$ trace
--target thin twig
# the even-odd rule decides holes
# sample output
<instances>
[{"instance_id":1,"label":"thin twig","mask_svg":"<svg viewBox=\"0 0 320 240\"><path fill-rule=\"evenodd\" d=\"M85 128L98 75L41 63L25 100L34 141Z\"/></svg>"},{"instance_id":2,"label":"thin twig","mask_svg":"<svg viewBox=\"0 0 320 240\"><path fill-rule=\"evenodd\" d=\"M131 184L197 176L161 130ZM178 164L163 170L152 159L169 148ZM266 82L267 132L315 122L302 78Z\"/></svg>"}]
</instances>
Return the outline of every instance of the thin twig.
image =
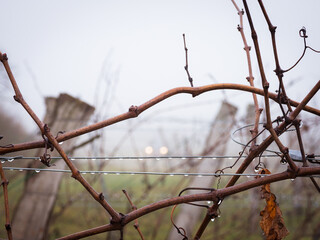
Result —
<instances>
[{"instance_id":1,"label":"thin twig","mask_svg":"<svg viewBox=\"0 0 320 240\"><path fill-rule=\"evenodd\" d=\"M185 34L183 34L184 47L185 51L186 60L186 64L184 68L185 68L188 78L188 79L190 83L191 87L193 87L193 80L189 72L188 67L188 50L186 45Z\"/></svg>"},{"instance_id":2,"label":"thin twig","mask_svg":"<svg viewBox=\"0 0 320 240\"><path fill-rule=\"evenodd\" d=\"M11 240L13 239L12 235L12 231L11 227L9 209L9 205L8 190L8 186L9 182L6 178L2 167L2 163L0 161L0 168L1 184L3 188L4 201L5 217L6 221L5 226L7 233L8 239Z\"/></svg>"},{"instance_id":3,"label":"thin twig","mask_svg":"<svg viewBox=\"0 0 320 240\"><path fill-rule=\"evenodd\" d=\"M137 210L137 208L133 203L131 199L126 190L122 190L122 191L125 195L129 202L131 206L132 211ZM143 234L142 233L139 227L139 224L137 219L135 219L135 222L134 227L138 232L141 239L144 240Z\"/></svg>"},{"instance_id":4,"label":"thin twig","mask_svg":"<svg viewBox=\"0 0 320 240\"><path fill-rule=\"evenodd\" d=\"M298 142L299 144L300 151L302 158L303 163L303 167L307 167L309 166L307 162L306 157L302 140L300 128L300 121L296 119L295 120L293 123L294 126L296 130ZM317 190L320 194L320 188L318 184L313 177L310 177L310 179Z\"/></svg>"},{"instance_id":5,"label":"thin twig","mask_svg":"<svg viewBox=\"0 0 320 240\"><path fill-rule=\"evenodd\" d=\"M247 77L248 83L249 81L250 86L254 87L254 79L252 71L252 66L250 53L251 47L249 46L248 45L245 34L244 35L243 19L244 11L240 9L234 0L231 0L233 4L236 9L240 19L240 22L238 26L238 31L240 32L244 45L244 49L246 53L249 76ZM252 136L252 139L254 139L251 144L251 148L254 148L256 144L256 136L258 133L259 121L262 110L259 106L258 100L256 95L257 94L253 93L253 100L255 108L255 119L254 126L253 130L250 131Z\"/></svg>"},{"instance_id":6,"label":"thin twig","mask_svg":"<svg viewBox=\"0 0 320 240\"><path fill-rule=\"evenodd\" d=\"M275 72L278 78L279 82L279 92L278 90L279 98L280 96L283 100L285 104L287 104L288 109L291 113L292 109L289 102L288 103L288 98L286 92L283 82L283 71L281 68L279 60L277 48L276 43L275 33L277 27L272 25L272 24L265 8L263 4L262 0L258 0L259 4L264 16L266 21L268 25L271 36L273 49L274 56L276 67ZM280 107L281 108L282 108L281 103L279 103Z\"/></svg>"}]
</instances>

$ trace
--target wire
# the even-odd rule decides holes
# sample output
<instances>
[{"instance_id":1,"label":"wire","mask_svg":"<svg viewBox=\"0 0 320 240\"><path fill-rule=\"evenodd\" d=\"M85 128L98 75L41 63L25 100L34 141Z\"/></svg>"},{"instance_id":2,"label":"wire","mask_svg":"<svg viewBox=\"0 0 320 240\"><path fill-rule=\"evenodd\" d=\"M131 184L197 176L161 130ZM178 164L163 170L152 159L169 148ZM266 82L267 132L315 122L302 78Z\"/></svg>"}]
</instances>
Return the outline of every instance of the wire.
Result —
<instances>
[{"instance_id":1,"label":"wire","mask_svg":"<svg viewBox=\"0 0 320 240\"><path fill-rule=\"evenodd\" d=\"M69 155L69 159L73 161L76 160L90 160L94 161L95 160L115 160L119 161L124 160L149 160L178 159L182 160L191 159L199 159L197 160L206 159L216 160L219 159L235 159L239 158L239 156L231 155L227 155L225 156L146 156L142 157L122 156L112 157L104 156L82 157L70 157ZM12 162L16 160L37 160L41 161L39 157L37 157L11 156L9 157L0 157L0 159L3 163L7 161ZM280 157L277 155L269 154L271 155L264 155L261 157ZM51 157L51 159L58 160L58 159L62 159L62 157ZM241 158L244 158L248 156L246 156L241 156Z\"/></svg>"},{"instance_id":2,"label":"wire","mask_svg":"<svg viewBox=\"0 0 320 240\"><path fill-rule=\"evenodd\" d=\"M201 177L210 177L215 176L213 177L228 176L243 176L250 177L263 176L267 176L271 174L260 174L248 173L244 174L230 173L193 173L173 172L169 173L165 172L147 172L125 171L93 171L87 170L89 171L80 171L80 173L85 174L89 174L120 175L163 175L170 176ZM10 167L3 167L4 170L9 171L33 171L37 173L44 172L54 172L71 173L71 170L57 169L30 168ZM320 177L320 175L314 175L311 177ZM309 177L311 176L306 176Z\"/></svg>"},{"instance_id":3,"label":"wire","mask_svg":"<svg viewBox=\"0 0 320 240\"><path fill-rule=\"evenodd\" d=\"M110 160L114 161L131 160L141 160L139 161L146 160L165 160L180 159L178 160L196 159L200 160L207 159L211 160L228 159L233 159L244 158L248 157L245 155L241 156L233 155L226 155L224 156L146 156L142 157L124 156L111 157L105 156L95 156L89 157L85 156L73 157L69 156L69 159L73 161L80 160L93 160L91 161L99 160L103 160L107 161ZM12 156L8 157L0 157L0 159L1 163L10 162L12 162L18 160L33 160L40 161L42 160L38 157L33 157L15 156ZM314 157L310 158L312 157L307 158L307 160L313 163L320 163L320 158L319 160L320 155L314 155ZM280 156L276 154L275 154L266 154L261 156L261 158L276 158ZM57 160L62 159L62 157L51 157L52 160ZM299 161L301 160L295 159L292 160L300 162Z\"/></svg>"},{"instance_id":4,"label":"wire","mask_svg":"<svg viewBox=\"0 0 320 240\"><path fill-rule=\"evenodd\" d=\"M80 173L85 174L100 174L109 175L107 174L114 175L158 175L179 176L195 176L199 177L212 176L247 176L251 177L258 176L265 176L262 174L248 174L226 173L222 173L224 174L218 173L185 173L181 172L181 173L174 172L170 173L162 172L147 172L125 171L91 171L87 170L89 171L80 171ZM10 167L3 167L4 170L17 171L34 171L37 173L44 171L49 172L56 172L71 173L71 170L57 169L52 169L34 168L30 168ZM265 174L266 176L269 174Z\"/></svg>"}]
</instances>

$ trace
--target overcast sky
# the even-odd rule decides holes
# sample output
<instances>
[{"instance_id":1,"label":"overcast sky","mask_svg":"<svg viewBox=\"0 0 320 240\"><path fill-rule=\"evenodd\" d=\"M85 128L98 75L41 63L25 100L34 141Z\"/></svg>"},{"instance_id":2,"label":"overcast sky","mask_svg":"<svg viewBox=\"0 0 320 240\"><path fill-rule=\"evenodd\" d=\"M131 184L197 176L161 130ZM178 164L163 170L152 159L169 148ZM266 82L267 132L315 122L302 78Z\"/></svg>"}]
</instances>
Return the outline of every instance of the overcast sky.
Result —
<instances>
[{"instance_id":1,"label":"overcast sky","mask_svg":"<svg viewBox=\"0 0 320 240\"><path fill-rule=\"evenodd\" d=\"M106 86L98 83L107 79L111 82L106 90L113 101L113 105L106 105L110 116L126 111L131 105L139 105L166 90L176 87L189 85L184 67L185 61L182 34L186 34L187 46L189 50L189 69L196 87L217 82L249 84L244 79L248 76L246 58L241 38L237 28L239 18L231 1L223 0L216 1L168 0L155 1L139 0L134 1L122 0L98 0L94 1L80 0L57 0L53 1L41 0L0 0L1 11L0 32L0 51L8 54L10 64L25 98L40 117L44 115L45 109L43 96L57 96L60 92L68 93L93 105L96 97L101 100ZM281 66L285 69L291 66L301 55L304 43L297 33L303 25L307 28L309 46L320 49L320 0L267 0L265 5L273 24L277 26L277 41ZM289 97L300 100L320 78L320 56L308 51L302 62L293 70L285 75L285 82L298 81L295 85L288 90ZM191 108L185 113L185 118L211 118L223 96L222 92L212 92L196 99L186 96L179 96L160 105L156 110L175 105L186 104ZM277 88L270 37L266 25L256 1L248 0L252 13L259 39L268 79L271 85L270 90L274 92ZM241 108L247 103L251 102L251 95L227 91L227 99ZM12 99L10 95L3 95L9 107L22 118L28 118ZM260 79L253 49L251 53L256 84L260 88ZM244 26L248 37L249 45L253 46L248 29L247 21L244 17ZM8 81L1 73L1 82ZM241 9L243 2L237 1Z\"/></svg>"}]
</instances>

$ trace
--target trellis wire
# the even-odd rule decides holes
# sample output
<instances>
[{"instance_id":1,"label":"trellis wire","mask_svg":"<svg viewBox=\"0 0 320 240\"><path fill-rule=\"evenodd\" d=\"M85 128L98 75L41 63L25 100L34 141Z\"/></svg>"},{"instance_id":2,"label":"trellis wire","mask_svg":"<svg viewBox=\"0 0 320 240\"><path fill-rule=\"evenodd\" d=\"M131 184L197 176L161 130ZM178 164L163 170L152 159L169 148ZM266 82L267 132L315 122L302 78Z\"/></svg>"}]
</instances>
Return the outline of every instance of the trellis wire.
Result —
<instances>
[{"instance_id":1,"label":"trellis wire","mask_svg":"<svg viewBox=\"0 0 320 240\"><path fill-rule=\"evenodd\" d=\"M82 157L84 156L76 157L69 157L71 161L78 160L114 160L118 161L125 160L161 160L168 159L166 160L177 159L181 160L192 159L199 159L197 160L206 159L214 160L223 159L236 159L240 157L236 155L227 155L225 156L145 156L141 157L125 156L115 156L111 157L105 156L98 156L86 157L88 156ZM40 160L40 158L38 157L33 157L15 156L12 156L8 157L0 157L0 159L3 163L7 161L10 162L17 160ZM273 154L266 154L268 155L263 155L260 157L267 158L274 158L279 157L279 155ZM318 161L320 161L320 159L317 159L320 155L314 155L315 158L307 158L307 160ZM52 160L57 160L62 159L61 157L51 157ZM245 158L248 156L241 156L241 158Z\"/></svg>"},{"instance_id":2,"label":"trellis wire","mask_svg":"<svg viewBox=\"0 0 320 240\"><path fill-rule=\"evenodd\" d=\"M169 173L165 172L147 172L125 171L93 171L90 170L86 171L80 171L80 173L85 174L89 174L120 175L158 175L175 176L196 177L210 177L215 176L213 177L228 176L244 176L248 177L267 176L270 174L261 174L247 173L243 174L231 173L193 173L173 172ZM59 169L37 168L31 168L9 167L3 167L4 170L9 171L33 171L37 173L38 173L42 171L51 172L56 173L54 172L71 173L71 171L69 170ZM320 177L320 175L315 175L312 177Z\"/></svg>"}]
</instances>

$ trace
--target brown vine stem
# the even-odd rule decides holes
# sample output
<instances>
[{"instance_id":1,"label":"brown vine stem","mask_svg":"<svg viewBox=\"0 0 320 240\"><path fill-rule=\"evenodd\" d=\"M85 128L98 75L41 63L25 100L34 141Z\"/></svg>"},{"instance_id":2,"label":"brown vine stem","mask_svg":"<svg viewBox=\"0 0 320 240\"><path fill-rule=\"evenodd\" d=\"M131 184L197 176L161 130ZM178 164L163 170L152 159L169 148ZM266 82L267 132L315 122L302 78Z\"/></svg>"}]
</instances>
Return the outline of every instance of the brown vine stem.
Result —
<instances>
[{"instance_id":1,"label":"brown vine stem","mask_svg":"<svg viewBox=\"0 0 320 240\"><path fill-rule=\"evenodd\" d=\"M279 135L283 133L288 125L292 123L292 121L296 118L303 108L317 92L320 87L320 80L311 90L308 94L301 102L293 112L291 112L287 120L283 122L276 128ZM236 172L237 173L243 173L254 159L262 152L266 150L267 148L274 140L273 136L269 135L261 144L251 151L250 151L248 155L244 160ZM195 239L200 239L207 226L211 220L209 216L206 216L202 222L194 238ZM232 187L236 183L240 176L233 176L227 184L225 188ZM208 208L212 211L216 211L220 205L215 204ZM292 174L295 175L299 169L294 172L292 170Z\"/></svg>"},{"instance_id":2,"label":"brown vine stem","mask_svg":"<svg viewBox=\"0 0 320 240\"><path fill-rule=\"evenodd\" d=\"M243 0L244 5L247 15L247 19L248 19L251 31L251 35L253 40L255 49L256 51L256 55L258 63L260 75L262 83L262 86L264 91L265 107L267 121L267 125L271 126L271 117L270 112L269 99L268 94L269 96L268 87L269 89L269 84L266 78L262 61L259 44L258 41L258 37L254 27L250 12L247 4L246 0Z\"/></svg>"},{"instance_id":3,"label":"brown vine stem","mask_svg":"<svg viewBox=\"0 0 320 240\"><path fill-rule=\"evenodd\" d=\"M289 114L289 121L291 121L292 122L298 115L302 110L308 103L311 99L317 92L320 88L320 79L308 94L296 107L296 109Z\"/></svg>"},{"instance_id":4,"label":"brown vine stem","mask_svg":"<svg viewBox=\"0 0 320 240\"><path fill-rule=\"evenodd\" d=\"M107 211L111 216L113 222L119 222L121 218L119 214L108 204L104 198L102 193L98 194L91 186L81 175L77 168L76 168L62 148L59 143L50 131L49 127L40 120L34 112L29 106L23 98L17 83L14 77L10 68L6 54L0 53L1 57L0 58L7 72L9 78L14 89L15 93L14 99L21 104L36 123L40 129L41 133L47 137L50 142L59 153L66 163L72 172L72 177L79 181L87 190L95 200L101 204Z\"/></svg>"},{"instance_id":5,"label":"brown vine stem","mask_svg":"<svg viewBox=\"0 0 320 240\"><path fill-rule=\"evenodd\" d=\"M289 165L294 172L296 172L298 168L291 158L288 152L288 148L285 147L281 142L276 132L272 126L270 106L269 99L268 94L269 96L269 84L266 78L261 55L257 34L255 30L249 9L246 0L243 0L244 5L249 23L256 52L257 59L263 87L264 91L265 109L267 122L265 126L272 136L277 145L280 150L284 155ZM275 43L274 33L272 40L274 48L274 53L277 65L280 69ZM269 24L270 29L272 28L274 32L276 28L272 26L266 14L265 16ZM282 74L281 72L279 79L281 87L284 89L282 82ZM261 1L258 2L262 5ZM281 103L278 104L281 106ZM289 109L291 110L291 106Z\"/></svg>"},{"instance_id":6,"label":"brown vine stem","mask_svg":"<svg viewBox=\"0 0 320 240\"><path fill-rule=\"evenodd\" d=\"M7 233L8 239L10 240L14 239L12 237L12 232L10 220L9 207L8 189L8 186L9 182L6 178L2 167L2 163L0 161L0 170L1 180L1 184L3 187L4 199L5 217L6 221L5 226Z\"/></svg>"},{"instance_id":7,"label":"brown vine stem","mask_svg":"<svg viewBox=\"0 0 320 240\"><path fill-rule=\"evenodd\" d=\"M137 107L130 107L129 112L93 125L92 125L72 131L74 135L73 137L101 128L128 118L136 117L142 112L167 98L179 93L189 93L196 96L204 92L219 89L236 89L251 92L259 91L259 94L264 95L264 90L254 88L249 86L230 84L216 84L195 88L189 87L172 89L166 92ZM159 209L170 206L186 202L190 202L206 200L213 200L215 195L205 194L200 194L190 195L164 200L157 203L154 203L132 212L124 216L117 222L115 221L116 217L113 217L114 222L108 225L107 229L112 230L121 230L125 224L139 217ZM305 97L301 103L296 103L297 108L289 114L289 118L277 127L277 132L280 134L284 132L286 128L297 116L305 107L308 102L316 93L320 86L320 80L306 97ZM243 172L251 162L253 158L257 156L270 145L274 139L271 134L266 140L250 153L238 170L239 173ZM304 176L314 174L319 174L320 170L319 168L304 168L296 172L289 171L287 172L279 178L275 177L270 180L270 182L283 180L289 178L294 178L297 176ZM40 121L40 125L43 125L43 132L65 160L67 164L71 163L72 164L58 143L58 140L51 134L49 128ZM83 185L93 196L97 201L101 200L103 205L103 194L98 195L84 179L83 179L75 167L72 171L74 177L80 181ZM231 179L228 184L230 187L221 190L230 189L235 192L229 192L230 195L249 188L254 187L250 182L245 183L245 185L237 185L232 187L240 176L238 176ZM90 232L91 235L96 234L102 229L106 232L105 227L88 231L84 231L76 234L71 239L81 238L78 236L84 236ZM228 194L221 194L224 192L219 191L220 195L216 195L220 198L228 196ZM13 86L17 85L13 78ZM268 94L268 98L272 98L272 94ZM15 92L20 93L18 87ZM114 214L120 218L120 216L115 212ZM315 109L316 114L319 110ZM277 100L277 96L275 95L275 100ZM21 102L21 98L17 100ZM105 208L109 208L107 204ZM110 214L112 216L112 210ZM272 175L276 176L280 175Z\"/></svg>"},{"instance_id":8,"label":"brown vine stem","mask_svg":"<svg viewBox=\"0 0 320 240\"><path fill-rule=\"evenodd\" d=\"M317 92L320 88L320 81L317 82L317 83L311 90L306 97L305 97L294 111L290 113L289 118L278 126L277 125L276 129L280 136L284 131L285 131L287 126L291 124L294 119L296 118L303 108L311 99ZM239 168L236 173L243 173L247 167L255 157L256 157L262 152L273 142L273 138L270 134L258 147L250 152L249 153L246 159L244 160ZM240 176L233 176L230 180L226 186L227 187L229 187L235 184L239 177Z\"/></svg>"},{"instance_id":9,"label":"brown vine stem","mask_svg":"<svg viewBox=\"0 0 320 240\"><path fill-rule=\"evenodd\" d=\"M278 95L279 93L280 98L282 98L287 105L288 108L291 113L292 109L288 101L286 100L288 99L285 88L283 82L283 71L281 68L279 61L278 53L277 48L275 35L276 29L277 27L272 25L272 24L266 10L262 1L263 0L258 0L259 4L264 16L269 28L269 30L271 34L272 43L274 56L276 67L275 72L278 78L279 82L279 90ZM281 103L280 106L282 110L284 115L286 115L285 114L282 108Z\"/></svg>"},{"instance_id":10,"label":"brown vine stem","mask_svg":"<svg viewBox=\"0 0 320 240\"><path fill-rule=\"evenodd\" d=\"M8 63L8 58L6 54L4 52L3 55L0 51L0 59L4 66L12 85L15 93L14 99L22 105L34 121L37 124L43 134L43 129L44 125L41 121L34 113L28 104L25 102L21 93L16 82L10 67Z\"/></svg>"},{"instance_id":11,"label":"brown vine stem","mask_svg":"<svg viewBox=\"0 0 320 240\"><path fill-rule=\"evenodd\" d=\"M220 90L224 89L244 91L246 92L255 93L263 96L264 93L262 89L257 88L240 84L226 83L219 84L215 84L207 85L199 87L180 87L176 88L166 91L152 99L137 107L133 107L127 112L91 125L90 125L61 134L55 139L59 142L62 142L85 134L108 126L128 119L137 117L141 113L156 104L166 99L175 95L183 93L190 94L194 96L197 96L203 93L215 90ZM15 144L9 147L0 147L0 155L8 153L31 149L44 147L46 143L42 140L38 141L19 144ZM320 116L320 110L318 109L303 105L302 109L318 116ZM269 92L269 98L277 102L278 102L277 94ZM291 105L297 107L300 103L289 99Z\"/></svg>"},{"instance_id":12,"label":"brown vine stem","mask_svg":"<svg viewBox=\"0 0 320 240\"><path fill-rule=\"evenodd\" d=\"M301 135L300 126L300 120L296 120L298 119L294 120L293 124L296 130L297 136L298 141L301 154L302 158L303 165L301 166L305 167L308 167L308 162L307 162L305 153L302 139ZM319 193L320 193L320 188L318 184L313 177L310 177L311 182L312 182Z\"/></svg>"},{"instance_id":13,"label":"brown vine stem","mask_svg":"<svg viewBox=\"0 0 320 240\"><path fill-rule=\"evenodd\" d=\"M265 105L265 109L267 121L266 127L269 131L271 133L271 137L269 138L269 142L265 148L261 147L262 145L250 149L249 155L243 162L239 168L237 172L243 172L249 165L255 157L256 157L269 146L274 139L276 141L280 149L285 155L290 166L296 173L297 167L293 162L288 153L288 149L284 148L279 140L277 135L272 126L271 115L270 111L269 98L269 84L266 78L263 65L259 46L257 33L256 33L251 16L246 0L242 0L247 14L247 19L248 19L251 31L251 36L253 40L256 53L256 56L258 63L260 75L262 81L263 93ZM209 222L210 222L210 219L207 215L202 222L202 223L196 234L194 239L200 239ZM242 22L242 18L243 12L241 12L239 8L233 0L232 1L240 16L240 25L238 29L241 33L242 25L241 27ZM226 187L234 185L239 178L233 177L228 183ZM257 109L257 105L255 105L256 109L256 113L255 124L258 124L259 119L260 115L258 115ZM209 210L213 211L217 210L219 206L215 203ZM255 151L257 148L262 150L260 151Z\"/></svg>"},{"instance_id":14,"label":"brown vine stem","mask_svg":"<svg viewBox=\"0 0 320 240\"><path fill-rule=\"evenodd\" d=\"M242 183L232 186L207 193L193 194L176 197L159 201L143 207L124 215L123 219L122 224L125 225L134 220L147 214L158 210L167 207L183 203L198 201L216 201L219 203L218 199L221 199L246 190L263 185L270 183L281 181L298 177L308 176L318 174L320 174L320 167L306 167L304 168L300 168L297 174L295 176L291 171L286 171L281 173L271 174L267 176ZM63 237L58 240L68 240L79 239L83 238L108 231L119 230L120 224L117 225L107 224L80 232Z\"/></svg>"},{"instance_id":15,"label":"brown vine stem","mask_svg":"<svg viewBox=\"0 0 320 240\"><path fill-rule=\"evenodd\" d=\"M137 208L133 203L131 199L126 190L122 190L129 202L133 211L136 210L137 210ZM134 226L135 228L138 232L141 239L144 240L143 234L142 233L139 227L139 224L137 219L135 219L135 223Z\"/></svg>"},{"instance_id":16,"label":"brown vine stem","mask_svg":"<svg viewBox=\"0 0 320 240\"><path fill-rule=\"evenodd\" d=\"M188 50L186 45L185 34L183 34L184 47L185 51L186 60L186 64L184 68L187 74L189 82L190 82L191 87L193 87L193 80L189 72L188 65Z\"/></svg>"},{"instance_id":17,"label":"brown vine stem","mask_svg":"<svg viewBox=\"0 0 320 240\"><path fill-rule=\"evenodd\" d=\"M251 47L249 46L248 45L245 34L244 35L243 20L244 11L240 9L234 0L231 0L233 4L236 9L240 19L240 22L238 26L238 31L240 32L244 46L244 49L246 53L247 59L248 68L249 76L247 77L248 83L249 81L250 86L254 87L254 78L252 72L252 66L250 53ZM250 131L252 136L252 139L254 139L251 144L251 150L256 144L256 136L258 133L259 121L262 110L262 108L259 108L259 104L255 93L253 93L253 100L255 108L255 119L254 126L253 130Z\"/></svg>"}]
</instances>

